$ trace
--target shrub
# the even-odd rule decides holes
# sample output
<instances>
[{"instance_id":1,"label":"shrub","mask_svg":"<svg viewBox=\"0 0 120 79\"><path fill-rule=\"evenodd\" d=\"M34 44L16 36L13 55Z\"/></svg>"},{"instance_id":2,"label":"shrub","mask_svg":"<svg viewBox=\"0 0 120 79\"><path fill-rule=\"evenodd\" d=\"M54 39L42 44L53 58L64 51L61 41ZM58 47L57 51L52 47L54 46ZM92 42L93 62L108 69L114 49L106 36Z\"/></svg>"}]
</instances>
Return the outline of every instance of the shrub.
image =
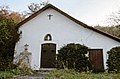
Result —
<instances>
[{"instance_id":1,"label":"shrub","mask_svg":"<svg viewBox=\"0 0 120 79\"><path fill-rule=\"evenodd\" d=\"M115 47L111 49L111 50L107 52L109 57L108 58L107 62L108 70L109 71L111 71L120 72L120 45L119 47Z\"/></svg>"},{"instance_id":2,"label":"shrub","mask_svg":"<svg viewBox=\"0 0 120 79\"><path fill-rule=\"evenodd\" d=\"M87 71L87 70L89 67L89 62L88 57L86 57L85 53L86 55L88 51L88 47L87 47L83 45L71 43L69 44L68 44L60 49L58 52L57 59L58 63L57 67L59 68L63 68L74 69L78 71Z\"/></svg>"},{"instance_id":3,"label":"shrub","mask_svg":"<svg viewBox=\"0 0 120 79\"><path fill-rule=\"evenodd\" d=\"M12 65L11 61L13 61L14 55L14 50L16 42L20 39L19 38L20 33L18 33L18 30L16 26L17 22L16 24L12 19L9 19L2 14L2 10L0 13L0 63L1 67L0 65L0 70L3 69L1 70L5 70L7 66L9 66L11 62L11 67ZM11 60L10 62L8 61Z\"/></svg>"},{"instance_id":4,"label":"shrub","mask_svg":"<svg viewBox=\"0 0 120 79\"><path fill-rule=\"evenodd\" d=\"M0 58L0 71L10 70L11 69L15 69L17 67L14 63L13 65L13 61L4 59L2 58Z\"/></svg>"},{"instance_id":5,"label":"shrub","mask_svg":"<svg viewBox=\"0 0 120 79\"><path fill-rule=\"evenodd\" d=\"M16 68L17 69L13 69L2 71L0 71L0 79L18 79L16 78L12 78L15 76L23 74L22 73L22 71L20 69Z\"/></svg>"}]
</instances>

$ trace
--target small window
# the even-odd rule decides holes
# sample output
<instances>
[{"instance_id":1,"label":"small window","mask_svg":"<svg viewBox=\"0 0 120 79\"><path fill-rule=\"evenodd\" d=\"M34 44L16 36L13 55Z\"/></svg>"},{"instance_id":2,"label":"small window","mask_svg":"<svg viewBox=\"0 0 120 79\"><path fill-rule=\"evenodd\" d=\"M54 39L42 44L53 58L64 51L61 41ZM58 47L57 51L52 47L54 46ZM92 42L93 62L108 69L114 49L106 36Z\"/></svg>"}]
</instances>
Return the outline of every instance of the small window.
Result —
<instances>
[{"instance_id":1,"label":"small window","mask_svg":"<svg viewBox=\"0 0 120 79\"><path fill-rule=\"evenodd\" d=\"M44 41L51 41L52 40L52 36L49 34L48 34L44 37Z\"/></svg>"}]
</instances>

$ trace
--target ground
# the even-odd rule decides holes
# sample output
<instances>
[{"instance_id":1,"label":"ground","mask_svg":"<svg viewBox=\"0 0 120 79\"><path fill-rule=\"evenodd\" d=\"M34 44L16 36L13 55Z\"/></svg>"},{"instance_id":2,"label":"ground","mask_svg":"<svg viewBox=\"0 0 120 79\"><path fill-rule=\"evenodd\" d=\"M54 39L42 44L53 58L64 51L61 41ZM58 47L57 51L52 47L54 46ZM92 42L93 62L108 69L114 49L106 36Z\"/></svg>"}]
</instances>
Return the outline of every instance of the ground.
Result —
<instances>
[{"instance_id":1,"label":"ground","mask_svg":"<svg viewBox=\"0 0 120 79\"><path fill-rule=\"evenodd\" d=\"M18 79L120 79L120 73L107 73L105 72L101 73L97 73L85 72L79 73L73 70L55 70L53 72L52 70L49 74L45 75L42 75L30 76L15 78Z\"/></svg>"},{"instance_id":2,"label":"ground","mask_svg":"<svg viewBox=\"0 0 120 79\"><path fill-rule=\"evenodd\" d=\"M15 76L12 78L11 78L12 76L12 74L7 72L6 74L4 73L5 74L0 73L0 79L115 79L120 79L120 73L108 73L106 72L98 73L84 72L80 73L73 70L67 70L63 69L65 70L61 69L63 70L54 70L47 73L44 73L38 72L32 75L27 76L29 75L25 76L18 76L18 74L15 78ZM5 76L6 75L8 76Z\"/></svg>"}]
</instances>

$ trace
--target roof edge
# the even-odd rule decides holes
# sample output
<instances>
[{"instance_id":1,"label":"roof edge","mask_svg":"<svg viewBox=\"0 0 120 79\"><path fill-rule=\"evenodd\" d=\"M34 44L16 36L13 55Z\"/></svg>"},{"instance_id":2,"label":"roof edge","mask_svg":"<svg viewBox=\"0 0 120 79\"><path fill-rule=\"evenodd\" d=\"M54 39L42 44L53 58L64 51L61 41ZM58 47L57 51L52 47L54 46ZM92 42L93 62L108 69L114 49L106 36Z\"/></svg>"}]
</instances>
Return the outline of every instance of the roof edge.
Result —
<instances>
[{"instance_id":1,"label":"roof edge","mask_svg":"<svg viewBox=\"0 0 120 79\"><path fill-rule=\"evenodd\" d=\"M38 15L42 12L51 7L52 6L54 6L52 4L48 4L36 12L29 16L19 23L17 24L17 28L21 27L21 26L27 22L32 19Z\"/></svg>"},{"instance_id":2,"label":"roof edge","mask_svg":"<svg viewBox=\"0 0 120 79\"><path fill-rule=\"evenodd\" d=\"M74 18L61 10L51 4L47 4L47 5L36 12L24 20L18 24L17 23L17 28L18 28L24 24L32 19L38 15L42 12L49 8L51 8L57 11L71 20L80 25L84 27L94 31L108 37L119 42L120 42L120 38L117 37L110 34L109 34L97 29L87 25L87 24L84 23Z\"/></svg>"}]
</instances>

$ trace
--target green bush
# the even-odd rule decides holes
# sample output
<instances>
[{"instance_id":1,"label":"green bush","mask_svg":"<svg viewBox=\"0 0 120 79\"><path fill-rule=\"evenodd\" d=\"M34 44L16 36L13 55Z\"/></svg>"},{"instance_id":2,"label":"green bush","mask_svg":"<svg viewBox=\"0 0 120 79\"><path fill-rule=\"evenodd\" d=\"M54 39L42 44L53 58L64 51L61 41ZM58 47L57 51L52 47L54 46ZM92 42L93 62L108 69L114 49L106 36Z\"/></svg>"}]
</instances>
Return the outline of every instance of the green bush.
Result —
<instances>
[{"instance_id":1,"label":"green bush","mask_svg":"<svg viewBox=\"0 0 120 79\"><path fill-rule=\"evenodd\" d=\"M57 61L58 65L57 63L57 68L61 68L74 69L78 71L87 71L89 68L89 62L88 57L86 57L85 53L86 55L88 51L88 47L87 47L83 45L71 43L69 44L68 44L60 49L58 52L57 59L58 63Z\"/></svg>"},{"instance_id":2,"label":"green bush","mask_svg":"<svg viewBox=\"0 0 120 79\"><path fill-rule=\"evenodd\" d=\"M12 69L15 69L17 67L14 63L13 65L13 61L4 59L2 58L0 58L0 71L4 71Z\"/></svg>"},{"instance_id":3,"label":"green bush","mask_svg":"<svg viewBox=\"0 0 120 79\"><path fill-rule=\"evenodd\" d=\"M3 15L2 14L1 12L0 15L0 63L1 67L0 65L0 70L3 69L1 70L5 70L8 65L9 67L10 63L12 67L12 63L8 61L13 61L14 55L14 50L16 42L20 39L19 38L20 33L18 33L18 30L16 26L17 23L16 23L11 19L8 18Z\"/></svg>"},{"instance_id":4,"label":"green bush","mask_svg":"<svg viewBox=\"0 0 120 79\"><path fill-rule=\"evenodd\" d=\"M115 47L111 49L111 50L107 52L109 57L108 58L107 62L108 70L109 71L111 71L120 72L120 45L119 47Z\"/></svg>"}]
</instances>

